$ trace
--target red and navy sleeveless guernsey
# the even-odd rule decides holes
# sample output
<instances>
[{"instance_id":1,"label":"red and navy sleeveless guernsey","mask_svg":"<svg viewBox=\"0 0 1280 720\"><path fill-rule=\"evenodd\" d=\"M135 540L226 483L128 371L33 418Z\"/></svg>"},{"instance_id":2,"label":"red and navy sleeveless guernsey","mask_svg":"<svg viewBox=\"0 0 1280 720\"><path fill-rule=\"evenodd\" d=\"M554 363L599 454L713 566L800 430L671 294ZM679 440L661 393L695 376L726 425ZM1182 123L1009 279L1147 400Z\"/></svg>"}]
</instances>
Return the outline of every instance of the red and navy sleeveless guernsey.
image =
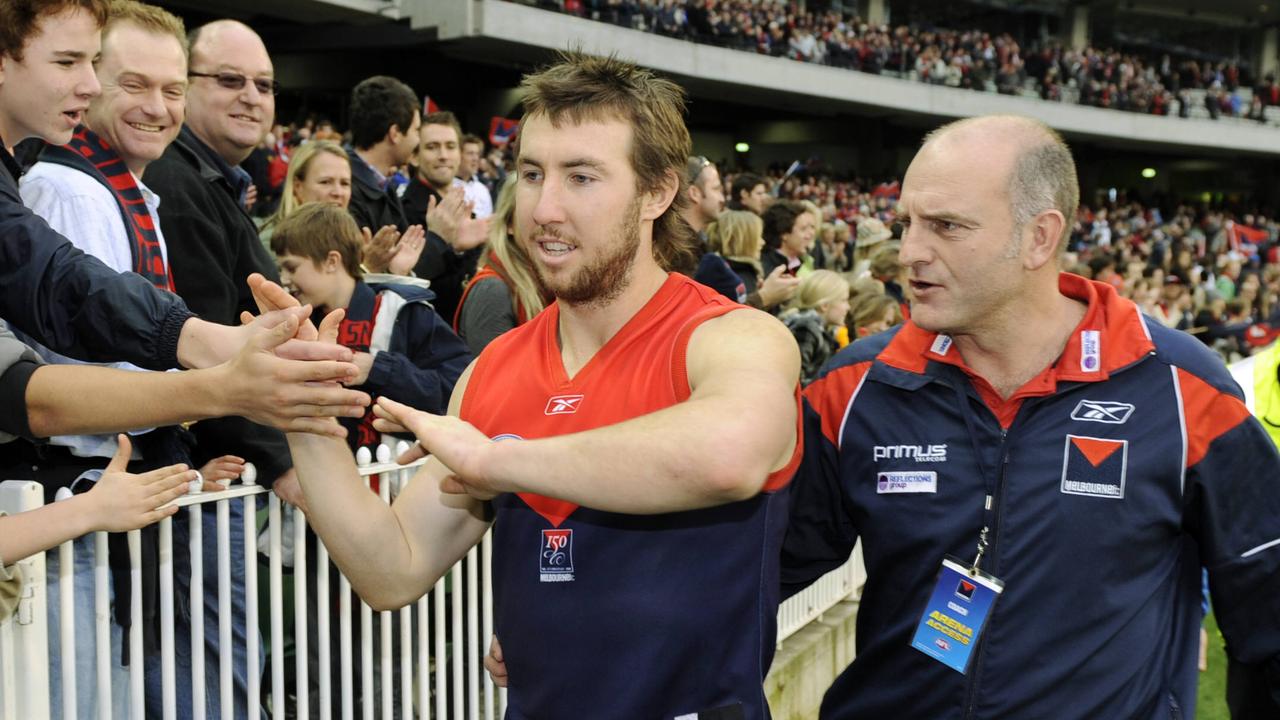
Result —
<instances>
[{"instance_id":1,"label":"red and navy sleeveless guernsey","mask_svg":"<svg viewBox=\"0 0 1280 720\"><path fill-rule=\"evenodd\" d=\"M750 499L707 509L652 515L628 515L602 511L532 494L503 494L494 499L495 624L511 679L507 720L574 718L644 720L682 717L760 719L770 716L761 686L774 652L779 584L779 549L786 522L789 482L801 453L799 446L787 466L769 476L762 492ZM742 307L684 276L672 274L651 300L571 379L566 376L557 342L558 304L495 340L476 361L461 409L461 417L499 441L542 438L597 428L660 410L690 397L684 358L689 338L700 323Z\"/></svg>"}]
</instances>

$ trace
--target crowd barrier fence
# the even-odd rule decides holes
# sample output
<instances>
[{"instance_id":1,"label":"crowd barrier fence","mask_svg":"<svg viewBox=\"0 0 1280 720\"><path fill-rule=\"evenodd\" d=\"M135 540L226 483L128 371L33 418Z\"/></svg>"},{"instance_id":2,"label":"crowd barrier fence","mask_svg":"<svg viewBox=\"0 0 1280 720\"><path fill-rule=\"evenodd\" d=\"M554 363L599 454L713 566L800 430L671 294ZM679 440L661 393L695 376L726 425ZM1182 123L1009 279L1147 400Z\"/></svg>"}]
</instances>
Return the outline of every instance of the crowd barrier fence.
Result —
<instances>
[{"instance_id":1,"label":"crowd barrier fence","mask_svg":"<svg viewBox=\"0 0 1280 720\"><path fill-rule=\"evenodd\" d=\"M201 608L204 599L202 513L215 512L218 568L218 627L206 630L201 612L190 612L190 639L176 637L174 578L173 516L159 522L159 586L161 699L158 717L176 719L175 645L184 641L203 648L205 632L218 632L222 651L217 668L204 668L204 652L190 653L194 719L205 719L205 683L217 685L222 719L233 718L232 616L229 513L232 503L244 504L244 627L259 628L271 651L263 674L248 672L247 705L264 707L264 717L381 720L432 718L439 720L497 720L506 706L506 690L495 687L481 663L494 629L490 534L415 603L403 609L376 613L354 594L320 542L308 543L306 518L299 512L289 524L277 496L254 482L251 468L241 483L218 492L192 492L175 501L189 524L190 608ZM16 612L0 625L0 716L5 720L78 720L75 663L77 653L94 653L97 720L111 720L111 623L107 532L93 533L94 638L77 638L73 598L74 540L47 552L59 555L58 608L49 607L45 552L18 561L26 579ZM781 605L778 616L778 643L854 593L863 574L857 553L850 561ZM391 449L381 445L373 459L365 448L356 455L364 483L378 475L380 497L390 503L407 484L422 461L404 466L389 462ZM128 532L132 623L125 638L131 658L143 658L141 531ZM0 482L0 510L11 515L43 505L43 489L31 481ZM259 627L259 496L266 494L267 621ZM134 661L128 667L130 719L142 720L146 714L143 663ZM293 592L286 598L283 560L286 532L293 540ZM50 687L50 643L57 643L62 687ZM294 651L292 684L286 686L286 636L291 632ZM260 665L258 643L250 641L245 649L250 669ZM49 637L50 612L59 613L59 638ZM61 700L62 718L50 718L54 695ZM306 556L309 548L317 552L316 562L309 568ZM334 613L332 578L337 578L337 609Z\"/></svg>"}]
</instances>

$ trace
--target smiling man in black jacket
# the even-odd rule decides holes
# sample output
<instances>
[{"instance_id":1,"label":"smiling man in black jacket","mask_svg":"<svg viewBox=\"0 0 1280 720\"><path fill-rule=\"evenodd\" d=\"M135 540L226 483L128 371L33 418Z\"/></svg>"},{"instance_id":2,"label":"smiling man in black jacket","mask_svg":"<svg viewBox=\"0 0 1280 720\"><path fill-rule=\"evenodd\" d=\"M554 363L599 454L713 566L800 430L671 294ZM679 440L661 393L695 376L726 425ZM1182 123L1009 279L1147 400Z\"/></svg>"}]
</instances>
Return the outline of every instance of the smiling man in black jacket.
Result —
<instances>
[{"instance_id":1,"label":"smiling man in black jacket","mask_svg":"<svg viewBox=\"0 0 1280 720\"><path fill-rule=\"evenodd\" d=\"M264 138L273 120L276 85L272 62L260 37L246 25L233 21L215 21L191 32L186 125L161 158L148 167L147 180L161 195L159 214L168 244L175 290L193 310L214 321L233 325L241 312L257 310L245 278L254 272L278 279L274 261L258 239L257 228L243 206L250 183L249 175L238 166ZM256 464L260 476L286 501L298 501L296 478L282 434L236 417L197 422L191 429L199 442L193 458L198 464L225 454L238 455ZM244 566L242 507L232 503L231 546L235 685L236 717L243 717L248 673L261 671L246 666L245 642L259 642L256 628L245 628L242 619ZM206 667L216 667L220 650L218 638L206 633ZM206 596L206 622L216 622L216 597ZM207 697L210 714L218 714L218 697ZM148 673L148 695L158 694L159 689ZM205 570L216 566L217 557L206 553ZM206 587L216 587L217 577L206 575ZM217 527L206 522L204 532L211 535ZM175 542L181 542L181 528L175 528Z\"/></svg>"}]
</instances>

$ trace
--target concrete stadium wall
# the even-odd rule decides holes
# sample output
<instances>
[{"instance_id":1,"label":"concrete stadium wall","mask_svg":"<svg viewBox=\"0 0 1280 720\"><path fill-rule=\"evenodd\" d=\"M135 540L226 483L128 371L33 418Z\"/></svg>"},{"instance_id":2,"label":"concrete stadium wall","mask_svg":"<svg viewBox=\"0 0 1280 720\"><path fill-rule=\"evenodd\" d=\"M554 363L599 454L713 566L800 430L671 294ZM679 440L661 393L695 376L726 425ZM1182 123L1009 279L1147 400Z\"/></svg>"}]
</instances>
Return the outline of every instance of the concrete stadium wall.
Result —
<instances>
[{"instance_id":1,"label":"concrete stadium wall","mask_svg":"<svg viewBox=\"0 0 1280 720\"><path fill-rule=\"evenodd\" d=\"M821 618L809 624L786 640L776 654L765 684L765 691L774 720L812 720L817 717L823 695L835 679L852 661L855 655L856 622L858 602L851 600L842 603L824 613Z\"/></svg>"}]
</instances>

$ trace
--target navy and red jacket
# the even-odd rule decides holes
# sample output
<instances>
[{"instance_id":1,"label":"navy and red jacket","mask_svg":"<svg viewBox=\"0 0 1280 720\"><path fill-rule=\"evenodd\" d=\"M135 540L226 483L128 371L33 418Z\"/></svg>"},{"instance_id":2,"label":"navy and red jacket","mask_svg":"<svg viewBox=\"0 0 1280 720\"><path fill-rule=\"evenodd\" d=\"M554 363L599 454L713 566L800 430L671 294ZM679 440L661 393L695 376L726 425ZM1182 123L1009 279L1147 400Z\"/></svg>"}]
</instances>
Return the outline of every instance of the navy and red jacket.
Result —
<instances>
[{"instance_id":1,"label":"navy and red jacket","mask_svg":"<svg viewBox=\"0 0 1280 720\"><path fill-rule=\"evenodd\" d=\"M950 339L908 324L854 344L836 356L805 393L806 454L792 486L792 514L781 561L785 596L841 564L861 537L868 575L857 621L857 657L825 694L821 718L1173 718L1194 716L1202 566L1208 569L1214 610L1233 658L1255 664L1280 657L1280 455L1245 406L1223 363L1192 337L1148 321L1109 286L1063 273L1059 290L1088 304L1088 311L1057 362L1005 401L965 364ZM910 647L945 555L972 561L983 525L990 528L982 568L1006 582L964 675Z\"/></svg>"},{"instance_id":2,"label":"navy and red jacket","mask_svg":"<svg viewBox=\"0 0 1280 720\"><path fill-rule=\"evenodd\" d=\"M466 345L431 306L435 294L425 287L396 283L366 282L358 279L339 328L338 343L355 351L372 353L374 357L365 382L356 387L375 398L383 396L432 414L444 414L457 381L473 358ZM376 446L383 439L372 427L373 415L371 406L363 418L340 418L339 422L348 432L348 441L353 451L361 446ZM327 312L324 308L315 310L312 320L318 324Z\"/></svg>"}]
</instances>

